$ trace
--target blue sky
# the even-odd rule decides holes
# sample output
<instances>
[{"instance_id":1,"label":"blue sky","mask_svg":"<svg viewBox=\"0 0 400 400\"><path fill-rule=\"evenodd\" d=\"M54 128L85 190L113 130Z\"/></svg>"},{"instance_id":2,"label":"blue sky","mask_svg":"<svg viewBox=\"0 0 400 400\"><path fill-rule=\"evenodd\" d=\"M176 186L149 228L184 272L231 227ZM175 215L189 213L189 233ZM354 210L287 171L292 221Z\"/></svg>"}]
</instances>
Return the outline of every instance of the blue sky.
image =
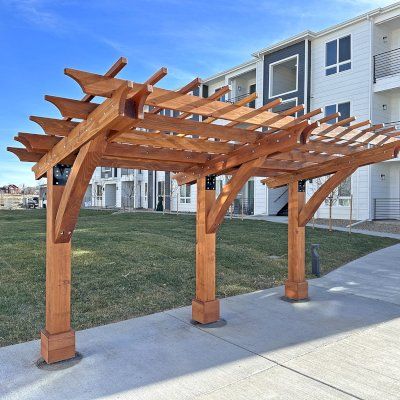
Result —
<instances>
[{"instance_id":1,"label":"blue sky","mask_svg":"<svg viewBox=\"0 0 400 400\"><path fill-rule=\"evenodd\" d=\"M19 131L41 133L40 127L28 119L29 115L60 117L55 107L43 99L45 93L65 97L80 98L82 94L77 84L63 74L63 68L69 67L102 73L120 56L127 56L129 63L120 76L141 82L162 66L169 68L169 75L161 81L164 87L175 88L185 84L196 76L205 77L250 59L251 53L277 41L308 29L316 31L380 6L390 4L394 1L374 0L331 0L325 3L318 0L301 1L231 0L198 1L190 0L51 0L0 0L0 71L2 94L0 98L0 185L11 183L32 185L34 181L30 163L20 163L14 155L6 151L6 146L14 146L13 136Z\"/></svg>"}]
</instances>

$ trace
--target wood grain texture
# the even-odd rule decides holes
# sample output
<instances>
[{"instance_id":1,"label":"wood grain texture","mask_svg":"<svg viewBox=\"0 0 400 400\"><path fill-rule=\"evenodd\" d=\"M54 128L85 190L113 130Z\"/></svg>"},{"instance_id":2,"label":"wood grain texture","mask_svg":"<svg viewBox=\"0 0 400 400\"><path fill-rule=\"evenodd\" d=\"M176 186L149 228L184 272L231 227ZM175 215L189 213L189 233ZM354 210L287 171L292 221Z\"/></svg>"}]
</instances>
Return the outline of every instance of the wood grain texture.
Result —
<instances>
[{"instance_id":1,"label":"wood grain texture","mask_svg":"<svg viewBox=\"0 0 400 400\"><path fill-rule=\"evenodd\" d=\"M288 192L289 201L288 204L288 278L285 284L285 297L295 300L300 300L308 297L307 283L305 279L305 228L299 225L299 215L305 203L305 192L298 192L298 182L289 183Z\"/></svg>"},{"instance_id":2,"label":"wood grain texture","mask_svg":"<svg viewBox=\"0 0 400 400\"><path fill-rule=\"evenodd\" d=\"M243 164L240 167L232 176L228 183L224 185L219 196L212 206L208 213L207 220L207 233L211 234L216 232L231 204L243 186L254 173L254 168L260 168L265 160L263 157Z\"/></svg>"},{"instance_id":3,"label":"wood grain texture","mask_svg":"<svg viewBox=\"0 0 400 400\"><path fill-rule=\"evenodd\" d=\"M126 121L122 122L120 118L126 114L126 97L131 88L127 85L120 87L113 98L107 100L93 112L88 120L82 122L71 131L68 136L55 145L32 169L35 173L37 179L41 177L47 170L77 150L87 142L109 129L126 126ZM121 122L122 126L117 125ZM70 121L61 121L64 122L72 122Z\"/></svg>"},{"instance_id":4,"label":"wood grain texture","mask_svg":"<svg viewBox=\"0 0 400 400\"><path fill-rule=\"evenodd\" d=\"M46 324L44 329L41 334L41 353L46 362L50 363L73 357L75 354L75 336L70 324L71 304L71 242L63 243L59 244L54 241L54 231L56 214L64 191L64 186L53 186L53 171L51 168L47 174L47 202L46 249Z\"/></svg>"},{"instance_id":5,"label":"wood grain texture","mask_svg":"<svg viewBox=\"0 0 400 400\"><path fill-rule=\"evenodd\" d=\"M349 169L345 169L337 172L333 175L325 182L323 183L302 208L299 215L299 226L305 226L313 216L317 210L330 193L347 178L353 174L356 170L354 167Z\"/></svg>"},{"instance_id":6,"label":"wood grain texture","mask_svg":"<svg viewBox=\"0 0 400 400\"><path fill-rule=\"evenodd\" d=\"M73 165L60 201L56 217L54 231L54 241L57 243L68 243L71 239L74 230L76 225L83 198L85 194L88 185L95 169L98 165L106 147L106 142L104 136L100 136L87 143L80 148L78 155Z\"/></svg>"},{"instance_id":7,"label":"wood grain texture","mask_svg":"<svg viewBox=\"0 0 400 400\"><path fill-rule=\"evenodd\" d=\"M183 173L173 176L179 184L191 183L200 177L212 174L222 174L231 169L249 161L262 157L281 152L288 152L299 146L299 142L302 131L309 123L305 120L300 126L292 128L288 131L284 131L274 134L265 136L257 142L251 145L236 150L225 156L215 157L200 167L194 167L189 169Z\"/></svg>"},{"instance_id":8,"label":"wood grain texture","mask_svg":"<svg viewBox=\"0 0 400 400\"><path fill-rule=\"evenodd\" d=\"M207 217L215 201L215 190L205 190L205 178L199 178L197 186L197 202L196 225L196 297L192 304L192 318L201 323L207 323L219 320L219 305L217 306L218 301L216 297L216 237L215 233L207 233Z\"/></svg>"},{"instance_id":9,"label":"wood grain texture","mask_svg":"<svg viewBox=\"0 0 400 400\"><path fill-rule=\"evenodd\" d=\"M266 179L262 181L272 188L278 187L293 182L304 179L309 179L332 174L340 170L358 168L362 166L372 164L397 157L400 148L399 143L395 142L393 143L385 144L379 147L369 149L355 152L350 155L320 163L316 166L311 166L300 169L294 173L288 174L284 174L278 177Z\"/></svg>"}]
</instances>

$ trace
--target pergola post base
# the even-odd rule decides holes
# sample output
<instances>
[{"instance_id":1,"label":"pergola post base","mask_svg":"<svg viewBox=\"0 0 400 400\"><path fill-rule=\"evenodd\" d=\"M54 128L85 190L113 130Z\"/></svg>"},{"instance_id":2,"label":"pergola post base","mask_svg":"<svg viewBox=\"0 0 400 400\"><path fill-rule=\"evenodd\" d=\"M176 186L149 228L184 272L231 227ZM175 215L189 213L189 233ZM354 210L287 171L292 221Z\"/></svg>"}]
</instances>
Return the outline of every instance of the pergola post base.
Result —
<instances>
[{"instance_id":1,"label":"pergola post base","mask_svg":"<svg viewBox=\"0 0 400 400\"><path fill-rule=\"evenodd\" d=\"M44 330L41 331L41 354L44 360L49 364L54 363L60 361L67 360L75 357L75 334L74 330L70 329L69 331L61 333L54 334L50 334L48 331Z\"/></svg>"},{"instance_id":2,"label":"pergola post base","mask_svg":"<svg viewBox=\"0 0 400 400\"><path fill-rule=\"evenodd\" d=\"M220 319L220 304L219 299L204 302L196 299L192 300L192 320L193 320L202 324L207 324L215 322Z\"/></svg>"},{"instance_id":3,"label":"pergola post base","mask_svg":"<svg viewBox=\"0 0 400 400\"><path fill-rule=\"evenodd\" d=\"M285 282L285 298L292 300L303 300L308 299L308 283L307 281L299 282L294 282L287 280Z\"/></svg>"}]
</instances>

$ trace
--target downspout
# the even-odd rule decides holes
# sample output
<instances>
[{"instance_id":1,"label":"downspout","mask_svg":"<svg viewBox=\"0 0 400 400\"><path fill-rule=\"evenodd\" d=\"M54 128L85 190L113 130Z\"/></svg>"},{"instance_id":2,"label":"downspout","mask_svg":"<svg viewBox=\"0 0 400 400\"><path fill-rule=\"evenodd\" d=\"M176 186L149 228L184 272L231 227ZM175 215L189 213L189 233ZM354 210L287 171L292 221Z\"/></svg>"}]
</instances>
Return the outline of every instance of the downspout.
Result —
<instances>
[{"instance_id":1,"label":"downspout","mask_svg":"<svg viewBox=\"0 0 400 400\"><path fill-rule=\"evenodd\" d=\"M369 84L369 116L373 124L375 122L372 120L373 114L372 106L373 86L373 45L373 41L374 29L373 20L369 15L367 18L370 24L369 28L369 61L370 65ZM373 213L372 206L373 202L372 195L372 184L371 173L372 165L368 165L368 194L369 192L368 199L368 217L371 221L373 218Z\"/></svg>"},{"instance_id":2,"label":"downspout","mask_svg":"<svg viewBox=\"0 0 400 400\"><path fill-rule=\"evenodd\" d=\"M157 172L155 169L154 174L154 180L153 197L153 209L156 210L157 206Z\"/></svg>"}]
</instances>

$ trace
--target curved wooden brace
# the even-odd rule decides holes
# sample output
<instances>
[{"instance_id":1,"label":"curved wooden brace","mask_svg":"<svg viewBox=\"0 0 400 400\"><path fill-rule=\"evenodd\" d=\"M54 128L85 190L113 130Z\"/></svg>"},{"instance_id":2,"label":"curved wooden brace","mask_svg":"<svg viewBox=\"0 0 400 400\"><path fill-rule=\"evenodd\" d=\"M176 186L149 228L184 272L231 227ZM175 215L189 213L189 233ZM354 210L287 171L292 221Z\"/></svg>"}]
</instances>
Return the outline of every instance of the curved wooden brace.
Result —
<instances>
[{"instance_id":1,"label":"curved wooden brace","mask_svg":"<svg viewBox=\"0 0 400 400\"><path fill-rule=\"evenodd\" d=\"M127 83L128 81L112 77L108 77L101 75L78 70L69 68L65 68L64 71L65 75L69 76L78 83L84 93L96 96L111 97L116 90L123 84Z\"/></svg>"},{"instance_id":2,"label":"curved wooden brace","mask_svg":"<svg viewBox=\"0 0 400 400\"><path fill-rule=\"evenodd\" d=\"M153 86L149 84L144 84L139 91L138 91L131 97L130 101L126 102L127 107L130 103L133 107L133 109L134 113L132 117L138 119L144 119L144 106L147 98L153 91Z\"/></svg>"},{"instance_id":3,"label":"curved wooden brace","mask_svg":"<svg viewBox=\"0 0 400 400\"><path fill-rule=\"evenodd\" d=\"M59 206L55 220L54 231L54 241L57 243L64 243L69 242L76 225L83 198L87 189L88 184L96 167L100 164L100 161L106 147L106 142L103 134L95 139L88 142L80 148L78 155L73 165L65 187L63 193Z\"/></svg>"},{"instance_id":4,"label":"curved wooden brace","mask_svg":"<svg viewBox=\"0 0 400 400\"><path fill-rule=\"evenodd\" d=\"M306 225L320 206L322 203L333 190L348 177L358 169L356 168L347 169L338 171L327 180L312 196L308 201L302 208L299 214L298 224L302 227L306 226Z\"/></svg>"},{"instance_id":5,"label":"curved wooden brace","mask_svg":"<svg viewBox=\"0 0 400 400\"><path fill-rule=\"evenodd\" d=\"M300 137L300 140L302 144L306 144L309 140L310 136L312 136L313 131L320 126L320 122L318 121L312 122L309 126L304 129Z\"/></svg>"},{"instance_id":6,"label":"curved wooden brace","mask_svg":"<svg viewBox=\"0 0 400 400\"><path fill-rule=\"evenodd\" d=\"M20 132L16 138L16 139L22 143L26 143L26 148L27 146L28 151L35 152L46 152L56 145L62 138L61 137L41 135L39 134L35 134Z\"/></svg>"},{"instance_id":7,"label":"curved wooden brace","mask_svg":"<svg viewBox=\"0 0 400 400\"><path fill-rule=\"evenodd\" d=\"M262 165L265 160L265 156L261 158L242 164L238 170L233 175L229 182L223 187L221 192L209 211L207 218L207 233L215 233L222 221L230 205L244 185L253 174L254 170Z\"/></svg>"},{"instance_id":8,"label":"curved wooden brace","mask_svg":"<svg viewBox=\"0 0 400 400\"><path fill-rule=\"evenodd\" d=\"M14 140L19 142L23 145L24 145L28 152L32 152L33 150L28 140L19 134L16 137L15 135Z\"/></svg>"},{"instance_id":9,"label":"curved wooden brace","mask_svg":"<svg viewBox=\"0 0 400 400\"><path fill-rule=\"evenodd\" d=\"M26 149L23 148L7 147L7 151L11 152L17 156L21 162L36 162L40 160L43 155L43 153L34 153L30 152Z\"/></svg>"},{"instance_id":10,"label":"curved wooden brace","mask_svg":"<svg viewBox=\"0 0 400 400\"><path fill-rule=\"evenodd\" d=\"M63 120L51 118L35 116L30 116L29 119L35 122L40 125L43 130L47 135L58 136L68 136L73 129L79 124L78 122Z\"/></svg>"},{"instance_id":11,"label":"curved wooden brace","mask_svg":"<svg viewBox=\"0 0 400 400\"><path fill-rule=\"evenodd\" d=\"M77 100L69 99L56 96L45 95L45 99L55 105L59 110L62 116L66 118L70 118L87 119L88 115L97 108L99 104Z\"/></svg>"}]
</instances>

